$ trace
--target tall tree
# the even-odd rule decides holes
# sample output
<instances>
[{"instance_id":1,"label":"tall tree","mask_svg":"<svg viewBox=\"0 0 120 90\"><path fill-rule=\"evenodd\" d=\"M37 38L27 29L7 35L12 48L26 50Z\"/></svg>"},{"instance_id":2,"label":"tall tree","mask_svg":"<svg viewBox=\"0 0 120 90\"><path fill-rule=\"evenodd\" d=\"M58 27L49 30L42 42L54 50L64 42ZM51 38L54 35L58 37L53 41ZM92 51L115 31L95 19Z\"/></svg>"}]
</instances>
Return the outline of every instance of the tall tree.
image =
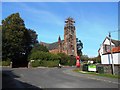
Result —
<instances>
[{"instance_id":1,"label":"tall tree","mask_svg":"<svg viewBox=\"0 0 120 90\"><path fill-rule=\"evenodd\" d=\"M25 26L23 19L20 17L19 13L15 13L2 20L2 41L3 39L2 48L3 49L2 56L3 60L7 60L5 59L10 58L12 60L16 60L20 58L21 57L25 57L23 56L27 57L31 49L33 44L34 44L33 40L37 41L36 40L36 38L33 39L32 34L33 34L33 30L28 30ZM36 36L37 38L37 35L35 33L34 31L34 33Z\"/></svg>"},{"instance_id":2,"label":"tall tree","mask_svg":"<svg viewBox=\"0 0 120 90\"><path fill-rule=\"evenodd\" d=\"M2 35L3 43L2 47L3 51L2 54L3 52L2 56L3 54L3 61L5 58L9 58L13 59L13 56L14 58L17 54L18 55L23 52L23 47L25 46L24 43L24 35L26 31L24 23L24 21L20 18L19 13L15 13L17 14L13 14L9 16L4 20L2 22Z\"/></svg>"},{"instance_id":3,"label":"tall tree","mask_svg":"<svg viewBox=\"0 0 120 90\"><path fill-rule=\"evenodd\" d=\"M31 49L31 53L39 51L48 52L49 52L49 51L46 46L39 44L35 44L32 50Z\"/></svg>"},{"instance_id":4,"label":"tall tree","mask_svg":"<svg viewBox=\"0 0 120 90\"><path fill-rule=\"evenodd\" d=\"M27 57L28 55L32 49L37 43L38 45L37 35L35 31L30 29L27 29L27 33L26 31L25 36L24 42L25 44L24 48L24 52L26 55Z\"/></svg>"},{"instance_id":5,"label":"tall tree","mask_svg":"<svg viewBox=\"0 0 120 90\"><path fill-rule=\"evenodd\" d=\"M37 35L38 36L34 30L30 29L28 29L28 32L30 36L30 42L32 47L37 44L39 43L37 39Z\"/></svg>"},{"instance_id":6,"label":"tall tree","mask_svg":"<svg viewBox=\"0 0 120 90\"><path fill-rule=\"evenodd\" d=\"M77 53L80 57L82 55L83 43L82 43L80 39L79 41L77 37L76 39L77 45Z\"/></svg>"},{"instance_id":7,"label":"tall tree","mask_svg":"<svg viewBox=\"0 0 120 90\"><path fill-rule=\"evenodd\" d=\"M88 61L89 59L90 58L86 55L82 55L81 58L82 61Z\"/></svg>"}]
</instances>

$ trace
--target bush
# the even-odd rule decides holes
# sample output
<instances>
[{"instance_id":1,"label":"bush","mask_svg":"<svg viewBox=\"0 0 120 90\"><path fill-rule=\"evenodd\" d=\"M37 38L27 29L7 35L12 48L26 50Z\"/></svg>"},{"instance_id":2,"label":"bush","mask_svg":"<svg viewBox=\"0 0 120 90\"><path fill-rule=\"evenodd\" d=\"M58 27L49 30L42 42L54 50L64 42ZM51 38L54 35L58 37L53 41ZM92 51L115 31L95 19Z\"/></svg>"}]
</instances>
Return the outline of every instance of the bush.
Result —
<instances>
[{"instance_id":1,"label":"bush","mask_svg":"<svg viewBox=\"0 0 120 90\"><path fill-rule=\"evenodd\" d=\"M46 46L40 44L36 44L36 46L35 44L31 51L32 52L41 51L45 52L49 52L49 51Z\"/></svg>"},{"instance_id":2,"label":"bush","mask_svg":"<svg viewBox=\"0 0 120 90\"><path fill-rule=\"evenodd\" d=\"M0 59L0 66L2 66L2 61Z\"/></svg>"},{"instance_id":3,"label":"bush","mask_svg":"<svg viewBox=\"0 0 120 90\"><path fill-rule=\"evenodd\" d=\"M50 61L59 60L60 58L61 57L55 54L54 54L47 52L38 51L31 53L31 55L29 56L29 60L45 60Z\"/></svg>"},{"instance_id":4,"label":"bush","mask_svg":"<svg viewBox=\"0 0 120 90\"><path fill-rule=\"evenodd\" d=\"M44 61L46 60L42 61L41 65L40 63L41 66L50 67L57 67L59 63L59 60L53 61Z\"/></svg>"},{"instance_id":5,"label":"bush","mask_svg":"<svg viewBox=\"0 0 120 90\"><path fill-rule=\"evenodd\" d=\"M40 61L36 60L32 62L31 63L32 68L33 67L37 67L40 66Z\"/></svg>"},{"instance_id":6,"label":"bush","mask_svg":"<svg viewBox=\"0 0 120 90\"><path fill-rule=\"evenodd\" d=\"M10 66L11 61L9 59L5 61L2 61L2 66Z\"/></svg>"},{"instance_id":7,"label":"bush","mask_svg":"<svg viewBox=\"0 0 120 90\"><path fill-rule=\"evenodd\" d=\"M31 66L34 67L44 66L45 67L54 67L58 66L59 62L59 60L53 61L41 60L36 60L32 62L31 61Z\"/></svg>"},{"instance_id":8,"label":"bush","mask_svg":"<svg viewBox=\"0 0 120 90\"><path fill-rule=\"evenodd\" d=\"M58 54L60 57L60 63L63 65L71 65L69 66L75 65L76 61L76 60L74 56L69 56L64 53L58 53Z\"/></svg>"},{"instance_id":9,"label":"bush","mask_svg":"<svg viewBox=\"0 0 120 90\"><path fill-rule=\"evenodd\" d=\"M76 58L74 56L70 56L70 59L68 61L68 65L70 65L71 66L76 64Z\"/></svg>"},{"instance_id":10,"label":"bush","mask_svg":"<svg viewBox=\"0 0 120 90\"><path fill-rule=\"evenodd\" d=\"M63 65L68 65L70 58L69 56L64 53L58 53L57 55L61 56L60 57L60 63Z\"/></svg>"},{"instance_id":11,"label":"bush","mask_svg":"<svg viewBox=\"0 0 120 90\"><path fill-rule=\"evenodd\" d=\"M33 60L35 61L31 62L31 66L34 67L42 66L49 67L53 67L58 66L60 60L60 56L56 54L53 54L48 52L36 51L37 52L32 52L30 56L29 55L29 60Z\"/></svg>"}]
</instances>

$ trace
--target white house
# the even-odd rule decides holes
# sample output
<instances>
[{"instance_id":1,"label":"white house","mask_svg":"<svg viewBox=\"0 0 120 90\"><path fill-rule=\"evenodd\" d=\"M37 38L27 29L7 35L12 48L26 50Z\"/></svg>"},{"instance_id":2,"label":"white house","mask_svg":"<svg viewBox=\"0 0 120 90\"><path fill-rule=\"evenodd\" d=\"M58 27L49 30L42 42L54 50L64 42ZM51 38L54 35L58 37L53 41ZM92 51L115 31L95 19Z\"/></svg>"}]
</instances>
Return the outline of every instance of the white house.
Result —
<instances>
[{"instance_id":1,"label":"white house","mask_svg":"<svg viewBox=\"0 0 120 90\"><path fill-rule=\"evenodd\" d=\"M107 36L101 45L98 51L98 52L101 57L101 64L112 64L111 54L110 47L110 38L108 37ZM111 39L112 53L113 59L113 63L116 64L120 64L120 41L119 40L115 40Z\"/></svg>"}]
</instances>

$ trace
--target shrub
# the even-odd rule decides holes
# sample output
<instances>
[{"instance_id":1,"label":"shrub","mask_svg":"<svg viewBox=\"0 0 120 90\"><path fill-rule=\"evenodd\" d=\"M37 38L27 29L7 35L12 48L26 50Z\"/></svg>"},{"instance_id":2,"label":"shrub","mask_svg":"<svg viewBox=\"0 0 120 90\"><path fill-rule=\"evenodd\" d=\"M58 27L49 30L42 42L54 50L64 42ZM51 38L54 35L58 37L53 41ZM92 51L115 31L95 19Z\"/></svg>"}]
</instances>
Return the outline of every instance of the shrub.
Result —
<instances>
[{"instance_id":1,"label":"shrub","mask_svg":"<svg viewBox=\"0 0 120 90\"><path fill-rule=\"evenodd\" d=\"M49 52L49 51L46 46L40 44L36 44L36 46L35 44L31 51L32 52L41 51L45 52Z\"/></svg>"},{"instance_id":2,"label":"shrub","mask_svg":"<svg viewBox=\"0 0 120 90\"><path fill-rule=\"evenodd\" d=\"M74 56L70 56L65 54L66 53L58 53L58 54L60 57L60 63L63 65L70 65L71 66L76 64L76 60Z\"/></svg>"},{"instance_id":3,"label":"shrub","mask_svg":"<svg viewBox=\"0 0 120 90\"><path fill-rule=\"evenodd\" d=\"M54 54L47 52L38 51L31 53L31 55L29 56L29 60L45 60L50 61L59 60L60 58L61 57L55 54Z\"/></svg>"},{"instance_id":4,"label":"shrub","mask_svg":"<svg viewBox=\"0 0 120 90\"><path fill-rule=\"evenodd\" d=\"M54 67L58 66L59 62L59 60L53 61L49 61L43 60L41 64L40 63L41 66L50 67Z\"/></svg>"},{"instance_id":5,"label":"shrub","mask_svg":"<svg viewBox=\"0 0 120 90\"><path fill-rule=\"evenodd\" d=\"M36 60L32 62L31 63L32 68L33 67L37 67L40 66L40 61Z\"/></svg>"},{"instance_id":6,"label":"shrub","mask_svg":"<svg viewBox=\"0 0 120 90\"><path fill-rule=\"evenodd\" d=\"M2 61L0 59L0 66L2 66Z\"/></svg>"},{"instance_id":7,"label":"shrub","mask_svg":"<svg viewBox=\"0 0 120 90\"><path fill-rule=\"evenodd\" d=\"M50 53L49 61L50 60L55 61L56 60L60 60L60 56L59 55Z\"/></svg>"},{"instance_id":8,"label":"shrub","mask_svg":"<svg viewBox=\"0 0 120 90\"><path fill-rule=\"evenodd\" d=\"M10 66L11 62L10 59L5 60L7 61L2 61L2 66Z\"/></svg>"},{"instance_id":9,"label":"shrub","mask_svg":"<svg viewBox=\"0 0 120 90\"><path fill-rule=\"evenodd\" d=\"M31 61L31 66L34 67L44 66L45 67L54 67L58 66L59 62L59 60L53 61L41 60L36 60L32 62Z\"/></svg>"},{"instance_id":10,"label":"shrub","mask_svg":"<svg viewBox=\"0 0 120 90\"><path fill-rule=\"evenodd\" d=\"M70 65L71 66L76 64L76 58L73 56L68 57L70 58L68 61L68 65Z\"/></svg>"},{"instance_id":11,"label":"shrub","mask_svg":"<svg viewBox=\"0 0 120 90\"><path fill-rule=\"evenodd\" d=\"M69 56L64 53L58 53L57 55L61 56L60 57L60 63L63 65L69 65L70 60L70 56Z\"/></svg>"}]
</instances>

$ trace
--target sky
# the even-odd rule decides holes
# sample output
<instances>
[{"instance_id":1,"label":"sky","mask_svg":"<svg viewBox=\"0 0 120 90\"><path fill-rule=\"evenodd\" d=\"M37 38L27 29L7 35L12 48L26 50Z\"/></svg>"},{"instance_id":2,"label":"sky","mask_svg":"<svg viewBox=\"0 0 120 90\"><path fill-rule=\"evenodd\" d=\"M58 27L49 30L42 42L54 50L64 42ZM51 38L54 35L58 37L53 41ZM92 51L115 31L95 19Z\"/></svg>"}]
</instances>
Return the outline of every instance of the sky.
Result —
<instances>
[{"instance_id":1,"label":"sky","mask_svg":"<svg viewBox=\"0 0 120 90\"><path fill-rule=\"evenodd\" d=\"M25 2L2 2L2 19L4 19L11 14L19 12L19 13L21 17L24 21L25 25L27 28L35 30L38 35L38 39L39 43L40 41L48 43L56 42L60 34L61 39L64 39L64 27L65 23L64 22L66 18L70 17L74 18L75 22L76 32L76 37L80 40L81 40L83 44L83 48L82 51L84 55L88 55L89 57L93 57L98 55L98 50L103 41L110 31L117 31L118 29L118 3L116 2ZM111 35L113 39L117 39L118 41L118 32L112 32Z\"/></svg>"}]
</instances>

